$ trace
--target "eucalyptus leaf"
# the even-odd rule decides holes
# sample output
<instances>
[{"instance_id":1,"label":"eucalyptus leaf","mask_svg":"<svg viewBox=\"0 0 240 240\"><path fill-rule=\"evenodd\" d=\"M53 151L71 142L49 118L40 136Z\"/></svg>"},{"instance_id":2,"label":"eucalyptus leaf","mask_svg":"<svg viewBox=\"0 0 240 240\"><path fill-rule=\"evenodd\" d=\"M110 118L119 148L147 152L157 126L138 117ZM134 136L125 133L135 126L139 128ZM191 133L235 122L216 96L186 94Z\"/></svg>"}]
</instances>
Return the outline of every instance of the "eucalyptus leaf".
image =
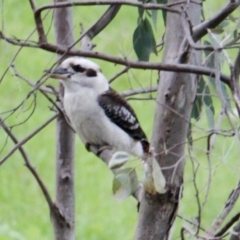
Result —
<instances>
[{"instance_id":1,"label":"eucalyptus leaf","mask_svg":"<svg viewBox=\"0 0 240 240\"><path fill-rule=\"evenodd\" d=\"M147 18L143 19L145 20L141 19L137 27L134 32L133 37L133 46L137 56L140 61L149 61L149 58L151 53L155 53L157 55L156 43L152 28L150 23L148 19Z\"/></svg>"},{"instance_id":2,"label":"eucalyptus leaf","mask_svg":"<svg viewBox=\"0 0 240 240\"><path fill-rule=\"evenodd\" d=\"M129 154L125 152L116 152L116 154L115 152L110 160L108 165L110 169L114 169L122 167L129 159Z\"/></svg>"},{"instance_id":3,"label":"eucalyptus leaf","mask_svg":"<svg viewBox=\"0 0 240 240\"><path fill-rule=\"evenodd\" d=\"M155 29L157 29L157 20L158 10L152 9L151 12L152 14L151 15L153 24ZM151 3L157 3L157 0L151 0Z\"/></svg>"},{"instance_id":4,"label":"eucalyptus leaf","mask_svg":"<svg viewBox=\"0 0 240 240\"><path fill-rule=\"evenodd\" d=\"M138 7L138 12L140 20L142 18L144 13L144 9L140 7ZM138 2L144 2L142 0L138 0Z\"/></svg>"},{"instance_id":5,"label":"eucalyptus leaf","mask_svg":"<svg viewBox=\"0 0 240 240\"><path fill-rule=\"evenodd\" d=\"M206 106L206 109L205 107L208 122L208 126L209 124L210 129L214 129L214 117L212 109L210 107Z\"/></svg>"},{"instance_id":6,"label":"eucalyptus leaf","mask_svg":"<svg viewBox=\"0 0 240 240\"><path fill-rule=\"evenodd\" d=\"M194 118L197 122L200 118L200 116L202 109L202 95L205 87L205 83L203 79L203 77L201 77L199 83L198 82L197 93L196 98L194 102L191 114L191 118Z\"/></svg>"},{"instance_id":7,"label":"eucalyptus leaf","mask_svg":"<svg viewBox=\"0 0 240 240\"><path fill-rule=\"evenodd\" d=\"M156 30L157 28L157 19L158 11L153 9L152 12L152 18L153 24Z\"/></svg>"},{"instance_id":8,"label":"eucalyptus leaf","mask_svg":"<svg viewBox=\"0 0 240 240\"><path fill-rule=\"evenodd\" d=\"M168 11L162 10L162 15L164 23L164 26L166 26L166 22L167 12ZM167 4L168 0L157 0L157 3L162 4Z\"/></svg>"},{"instance_id":9,"label":"eucalyptus leaf","mask_svg":"<svg viewBox=\"0 0 240 240\"><path fill-rule=\"evenodd\" d=\"M229 96L228 92L227 91L226 85L222 82L220 82L220 95L221 93L223 97L227 107L228 111L232 112L231 102ZM204 53L208 60L206 64L206 66L213 69L215 68L215 63L214 65L215 60L215 56L212 51L206 50L204 50ZM217 88L216 79L212 77L208 77L211 84L217 92ZM204 45L213 45L217 47L219 46L217 42L213 39L210 40L212 40L212 44L210 42L206 41L204 41ZM210 93L210 88L209 91Z\"/></svg>"},{"instance_id":10,"label":"eucalyptus leaf","mask_svg":"<svg viewBox=\"0 0 240 240\"><path fill-rule=\"evenodd\" d=\"M128 168L118 171L114 178L113 183L113 190L114 198L118 200L122 200L128 197L129 196L137 189L138 183L137 175L135 169L131 168Z\"/></svg>"}]
</instances>

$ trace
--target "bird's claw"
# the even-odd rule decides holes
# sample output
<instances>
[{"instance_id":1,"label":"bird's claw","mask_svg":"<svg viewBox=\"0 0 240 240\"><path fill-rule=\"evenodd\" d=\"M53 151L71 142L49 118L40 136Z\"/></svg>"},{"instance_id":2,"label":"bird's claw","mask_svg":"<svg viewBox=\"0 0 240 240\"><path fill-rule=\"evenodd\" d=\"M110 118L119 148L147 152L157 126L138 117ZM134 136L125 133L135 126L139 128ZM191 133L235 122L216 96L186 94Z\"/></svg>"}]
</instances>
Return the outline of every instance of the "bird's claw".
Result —
<instances>
[{"instance_id":1,"label":"bird's claw","mask_svg":"<svg viewBox=\"0 0 240 240\"><path fill-rule=\"evenodd\" d=\"M110 146L106 145L104 146L102 146L98 148L96 155L99 157L103 151L107 149L111 150L112 148Z\"/></svg>"}]
</instances>

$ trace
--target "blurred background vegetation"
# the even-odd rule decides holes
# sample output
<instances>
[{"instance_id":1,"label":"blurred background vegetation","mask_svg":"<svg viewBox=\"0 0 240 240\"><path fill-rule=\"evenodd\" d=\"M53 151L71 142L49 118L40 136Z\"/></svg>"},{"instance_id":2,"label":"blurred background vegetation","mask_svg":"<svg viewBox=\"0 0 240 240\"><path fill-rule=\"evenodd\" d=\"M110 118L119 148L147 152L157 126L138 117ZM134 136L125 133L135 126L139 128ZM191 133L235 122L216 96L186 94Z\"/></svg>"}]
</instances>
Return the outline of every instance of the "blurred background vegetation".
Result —
<instances>
[{"instance_id":1,"label":"blurred background vegetation","mask_svg":"<svg viewBox=\"0 0 240 240\"><path fill-rule=\"evenodd\" d=\"M76 200L76 239L97 240L113 240L132 239L137 221L137 202L132 198L119 202L112 197L112 174L104 164L92 154L87 152L80 140L76 138L75 178ZM37 82L42 75L44 70L49 69L56 60L56 55L42 50L13 46L0 39L0 74L2 78L0 86L0 110L1 116L9 126L13 126L12 131L20 140L30 133L54 114L49 108L51 104L39 93L26 100L26 96L32 88L20 79L14 76L11 68L5 72L12 60L18 73L33 82ZM16 151L13 156L0 166L0 240L53 239L53 232L48 207L37 183L25 165L20 154ZM239 178L240 163L239 158L240 154L239 141L236 137L229 138L217 136L209 160L206 153L207 145L206 132L209 128L207 119L203 110L200 121L193 121L193 139L202 139L194 142L190 152L186 146L186 156L191 155L199 166L196 179L201 200L206 202L202 216L203 225L207 228L220 211L232 189L236 184ZM109 26L92 41L97 44L96 51L112 55L137 60L132 44L132 35L137 25L138 9L129 7L122 7L119 13ZM55 123L53 122L24 146L33 164L46 185L53 198L55 193ZM31 35L30 40L37 41L33 16L28 1L1 1L1 28L5 35L22 39L26 39ZM157 85L158 76L157 71L131 70L113 82L112 87L119 92L130 89ZM180 205L179 214L192 221L197 216L198 208L193 181L193 162L187 159L184 183L183 199ZM152 98L152 100L142 100L130 101L136 112L146 134L151 139L155 103L154 98L155 94L143 94L142 98ZM75 37L79 36L79 22L83 23L85 29L91 26L102 14L106 10L106 6L94 6L90 7L75 7L73 11ZM0 127L0 153L1 159L15 146ZM94 60L100 65L106 77L111 78L124 67L98 60ZM204 1L205 17L207 18L217 11L226 1ZM49 11L44 21L45 27L48 31L48 39L54 42L54 28L52 11ZM161 42L164 32L164 26L161 13L159 11L157 25L154 30L157 42ZM215 122L220 118L221 103L217 96L214 100L215 110ZM223 120L217 127L221 129L230 129L230 123L223 115ZM177 218L174 236L179 236L179 226L183 225L183 220ZM19 105L23 100L25 104L12 115L8 111ZM158 56L151 55L150 61L161 61L162 52L158 52ZM233 107L231 117L232 123L239 124ZM50 3L46 0L36 0L37 7ZM45 83L57 87L57 83L50 79ZM230 58L234 59L236 52L230 52ZM223 71L227 73L227 67L223 65ZM239 208L239 203L235 208Z\"/></svg>"}]
</instances>

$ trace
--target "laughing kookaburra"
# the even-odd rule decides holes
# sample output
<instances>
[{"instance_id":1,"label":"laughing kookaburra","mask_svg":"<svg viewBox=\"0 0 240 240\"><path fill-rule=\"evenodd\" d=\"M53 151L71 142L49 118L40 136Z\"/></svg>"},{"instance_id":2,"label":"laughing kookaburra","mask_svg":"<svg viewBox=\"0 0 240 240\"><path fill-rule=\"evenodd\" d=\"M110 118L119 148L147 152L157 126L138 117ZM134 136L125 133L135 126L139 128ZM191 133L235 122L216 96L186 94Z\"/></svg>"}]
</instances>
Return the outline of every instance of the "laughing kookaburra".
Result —
<instances>
[{"instance_id":1,"label":"laughing kookaburra","mask_svg":"<svg viewBox=\"0 0 240 240\"><path fill-rule=\"evenodd\" d=\"M86 146L94 145L101 148L107 145L117 151L123 151L143 159L146 157L149 149L149 144L145 135L132 108L123 97L121 97L118 93L111 89L107 80L102 73L98 65L91 61L84 58L76 57L70 57L62 62L60 67L50 72L51 77L61 80L65 89L63 102L65 111L74 129Z\"/></svg>"}]
</instances>

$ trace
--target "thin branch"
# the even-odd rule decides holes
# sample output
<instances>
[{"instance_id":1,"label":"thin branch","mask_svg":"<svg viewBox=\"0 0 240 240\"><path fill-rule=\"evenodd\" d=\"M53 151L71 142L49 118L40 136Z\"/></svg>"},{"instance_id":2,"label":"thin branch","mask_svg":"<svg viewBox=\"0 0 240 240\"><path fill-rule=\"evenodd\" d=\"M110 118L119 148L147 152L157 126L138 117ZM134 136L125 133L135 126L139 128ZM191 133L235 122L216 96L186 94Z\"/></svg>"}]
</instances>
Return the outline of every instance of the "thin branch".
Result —
<instances>
[{"instance_id":1,"label":"thin branch","mask_svg":"<svg viewBox=\"0 0 240 240\"><path fill-rule=\"evenodd\" d=\"M226 233L232 225L240 219L240 213L238 213L230 219L231 220L227 222L229 223L225 224L225 225L219 232L214 235L214 237L222 237L222 235Z\"/></svg>"},{"instance_id":2,"label":"thin branch","mask_svg":"<svg viewBox=\"0 0 240 240\"><path fill-rule=\"evenodd\" d=\"M99 59L107 61L113 63L118 64L137 69L143 69L160 70L178 72L182 72L200 74L215 77L215 72L213 69L206 67L196 65L182 64L173 64L157 63L141 62L129 60L125 58L120 58L97 52L84 51L78 50L71 50L55 45L47 43L36 45L33 47L43 49L54 53L58 52L58 54L68 54L68 56L79 56ZM231 79L227 76L221 73L220 80L226 84L231 88ZM7 39L3 35L0 34L0 38ZM23 46L16 42L15 42L11 44ZM32 47L27 44L26 47Z\"/></svg>"},{"instance_id":3,"label":"thin branch","mask_svg":"<svg viewBox=\"0 0 240 240\"><path fill-rule=\"evenodd\" d=\"M210 236L214 236L216 231L223 222L230 212L234 206L239 197L240 193L240 181L239 181L236 187L231 193L228 198L227 202L226 202L224 207L222 211L219 215L215 220L209 230L207 231Z\"/></svg>"},{"instance_id":4,"label":"thin branch","mask_svg":"<svg viewBox=\"0 0 240 240\"><path fill-rule=\"evenodd\" d=\"M90 27L84 32L83 29L83 27L80 23L80 28L82 28L80 33L81 35L81 37L77 40L70 46L69 45L69 49L72 49L77 43L81 42L81 50L86 51L92 51L92 49L97 45L95 45L91 43L91 39L92 39L101 31L111 22L118 12L121 6L117 6L113 5L115 6L110 6L98 20ZM63 58L67 52L61 57L62 58Z\"/></svg>"},{"instance_id":5,"label":"thin branch","mask_svg":"<svg viewBox=\"0 0 240 240\"><path fill-rule=\"evenodd\" d=\"M207 29L211 28L215 28L218 25L228 16L235 10L237 9L240 4L240 1L238 0L230 0L229 3L216 14L214 16L198 25L193 28L193 34L192 36L195 42L196 42L202 38L203 36L207 34Z\"/></svg>"},{"instance_id":6,"label":"thin branch","mask_svg":"<svg viewBox=\"0 0 240 240\"><path fill-rule=\"evenodd\" d=\"M50 195L47 189L42 180L38 174L35 169L31 164L30 160L28 158L27 154L22 146L20 145L18 148L18 149L22 156L24 160L26 166L30 171L33 175L38 183L42 191L49 206L50 210L52 209L53 203ZM19 143L17 139L10 129L4 122L0 117L0 124L9 137L10 137L15 144L18 145Z\"/></svg>"},{"instance_id":7,"label":"thin branch","mask_svg":"<svg viewBox=\"0 0 240 240\"><path fill-rule=\"evenodd\" d=\"M30 86L34 88L34 89L38 89L46 93L48 93L56 95L56 92L55 92L49 87L44 86L40 85L37 83L29 80L24 77L18 73L18 72L14 64L11 64L10 66L12 69L14 73L14 77L15 76L19 78L25 82Z\"/></svg>"},{"instance_id":8,"label":"thin branch","mask_svg":"<svg viewBox=\"0 0 240 240\"><path fill-rule=\"evenodd\" d=\"M128 66L124 68L114 76L110 79L109 78L109 83L111 83L120 76L128 71L130 69Z\"/></svg>"},{"instance_id":9,"label":"thin branch","mask_svg":"<svg viewBox=\"0 0 240 240\"><path fill-rule=\"evenodd\" d=\"M24 144L28 141L40 131L44 128L51 122L55 119L57 118L58 114L58 113L54 115L43 124L22 140L15 145L6 156L1 159L0 164L1 165L17 150Z\"/></svg>"},{"instance_id":10,"label":"thin branch","mask_svg":"<svg viewBox=\"0 0 240 240\"><path fill-rule=\"evenodd\" d=\"M240 116L240 93L239 84L240 66L240 51L239 49L237 57L234 64L234 67L231 67L232 77L232 91L233 97L235 101L235 105L238 111L239 118Z\"/></svg>"},{"instance_id":11,"label":"thin branch","mask_svg":"<svg viewBox=\"0 0 240 240\"><path fill-rule=\"evenodd\" d=\"M115 5L111 5L101 17L96 23L87 30L85 34L89 36L92 39L108 25L114 18L120 9L121 7L121 5L117 6Z\"/></svg>"},{"instance_id":12,"label":"thin branch","mask_svg":"<svg viewBox=\"0 0 240 240\"><path fill-rule=\"evenodd\" d=\"M147 93L156 92L157 90L157 86L153 86L155 87L148 87L136 89L128 90L121 93L122 96L125 97L131 96L133 95Z\"/></svg>"},{"instance_id":13,"label":"thin branch","mask_svg":"<svg viewBox=\"0 0 240 240\"><path fill-rule=\"evenodd\" d=\"M44 31L43 23L41 17L41 12L37 13L36 12L36 8L33 0L29 0L30 4L31 7L33 12L34 12L34 20L36 25L37 33L38 31L39 42L44 43L42 42L47 42L47 38Z\"/></svg>"},{"instance_id":14,"label":"thin branch","mask_svg":"<svg viewBox=\"0 0 240 240\"><path fill-rule=\"evenodd\" d=\"M36 9L35 14L36 15L40 14L43 10L49 9L66 7L83 6L90 6L99 5L97 6L104 5L125 5L135 7L139 7L145 9L154 9L158 10L159 9L164 10L175 13L179 13L181 12L177 10L170 7L173 5L169 4L157 4L143 3L130 1L122 0L119 1L115 0L103 0L99 1L91 1L71 2L66 2L55 4L49 4ZM180 1L178 4L186 3L186 1ZM190 1L193 2L195 1Z\"/></svg>"}]
</instances>

